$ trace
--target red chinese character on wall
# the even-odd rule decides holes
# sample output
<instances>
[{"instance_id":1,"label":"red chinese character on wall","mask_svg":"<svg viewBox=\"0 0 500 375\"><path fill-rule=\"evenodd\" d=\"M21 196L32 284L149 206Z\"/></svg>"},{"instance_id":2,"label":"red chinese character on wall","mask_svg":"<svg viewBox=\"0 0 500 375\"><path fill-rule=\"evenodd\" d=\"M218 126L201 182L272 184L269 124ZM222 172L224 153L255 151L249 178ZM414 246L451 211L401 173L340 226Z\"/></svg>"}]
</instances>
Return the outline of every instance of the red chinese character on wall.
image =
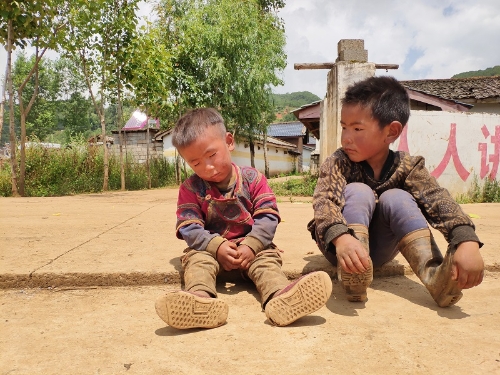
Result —
<instances>
[{"instance_id":1,"label":"red chinese character on wall","mask_svg":"<svg viewBox=\"0 0 500 375\"><path fill-rule=\"evenodd\" d=\"M458 174L464 182L465 182L470 174L471 173L466 170L461 161L459 157L457 148L456 139L456 124L451 122L450 134L446 151L444 156L442 160L436 168L430 174L436 178L439 178L449 163L450 159L452 159L455 168Z\"/></svg>"},{"instance_id":2,"label":"red chinese character on wall","mask_svg":"<svg viewBox=\"0 0 500 375\"><path fill-rule=\"evenodd\" d=\"M484 179L489 172L490 172L489 176L490 179L495 180L498 172L499 163L500 159L500 124L495 127L495 135L491 137L490 141L494 146L494 150L492 154L488 155L487 151L488 147L487 143L478 143L478 149L481 153L481 159L480 178ZM487 139L490 135L489 131L485 125L483 125L482 129L481 129L485 139ZM488 163L492 163L491 172L490 171L490 165Z\"/></svg>"},{"instance_id":3,"label":"red chinese character on wall","mask_svg":"<svg viewBox=\"0 0 500 375\"><path fill-rule=\"evenodd\" d=\"M400 141L398 145L398 151L404 151L409 153L409 150L407 137L408 129L408 123L403 129L401 134L400 137Z\"/></svg>"}]
</instances>

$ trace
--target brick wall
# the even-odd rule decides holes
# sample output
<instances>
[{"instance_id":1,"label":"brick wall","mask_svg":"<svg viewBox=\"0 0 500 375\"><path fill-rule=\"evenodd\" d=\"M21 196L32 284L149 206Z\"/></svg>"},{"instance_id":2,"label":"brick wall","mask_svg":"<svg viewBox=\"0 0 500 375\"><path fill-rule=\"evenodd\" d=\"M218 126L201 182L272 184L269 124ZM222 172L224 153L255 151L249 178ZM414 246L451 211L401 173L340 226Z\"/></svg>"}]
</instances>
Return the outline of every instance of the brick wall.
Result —
<instances>
[{"instance_id":1,"label":"brick wall","mask_svg":"<svg viewBox=\"0 0 500 375\"><path fill-rule=\"evenodd\" d=\"M133 131L123 132L122 135L124 142L124 150L128 155L132 155L137 162L144 163L147 157L147 147L148 143L146 130L142 130L138 131ZM149 135L149 154L150 158L163 157L163 141L154 141L153 139L156 134L157 130L150 130ZM111 148L111 152L118 154L120 144L119 133L113 133L114 143Z\"/></svg>"}]
</instances>

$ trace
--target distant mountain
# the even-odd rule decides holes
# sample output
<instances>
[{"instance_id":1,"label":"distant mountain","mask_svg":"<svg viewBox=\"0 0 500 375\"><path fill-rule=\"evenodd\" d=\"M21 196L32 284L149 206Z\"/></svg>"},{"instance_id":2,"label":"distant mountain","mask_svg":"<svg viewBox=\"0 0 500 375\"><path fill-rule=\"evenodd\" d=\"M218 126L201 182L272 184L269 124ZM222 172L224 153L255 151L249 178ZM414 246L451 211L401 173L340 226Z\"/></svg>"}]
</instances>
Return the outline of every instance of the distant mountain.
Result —
<instances>
[{"instance_id":1,"label":"distant mountain","mask_svg":"<svg viewBox=\"0 0 500 375\"><path fill-rule=\"evenodd\" d=\"M272 99L274 103L276 115L276 119L279 121L295 121L297 120L293 114L289 112L304 105L309 104L313 102L321 100L319 97L312 93L307 91L302 91L300 92L295 92L284 94L272 94Z\"/></svg>"},{"instance_id":2,"label":"distant mountain","mask_svg":"<svg viewBox=\"0 0 500 375\"><path fill-rule=\"evenodd\" d=\"M470 71L457 74L451 77L452 78L461 78L480 77L484 77L495 76L500 75L500 65L496 65L498 66L491 67L483 70L474 71Z\"/></svg>"}]
</instances>

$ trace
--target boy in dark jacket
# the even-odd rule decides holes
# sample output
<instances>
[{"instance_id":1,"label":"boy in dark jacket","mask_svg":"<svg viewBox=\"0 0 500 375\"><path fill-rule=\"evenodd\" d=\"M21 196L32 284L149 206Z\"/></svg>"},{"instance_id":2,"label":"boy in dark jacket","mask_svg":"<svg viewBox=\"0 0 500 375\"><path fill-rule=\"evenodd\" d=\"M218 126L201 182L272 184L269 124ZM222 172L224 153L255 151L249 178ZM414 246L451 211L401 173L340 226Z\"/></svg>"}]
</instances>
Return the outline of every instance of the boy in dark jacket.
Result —
<instances>
[{"instance_id":1,"label":"boy in dark jacket","mask_svg":"<svg viewBox=\"0 0 500 375\"><path fill-rule=\"evenodd\" d=\"M479 285L483 278L484 264L479 249L482 244L477 237L473 223L445 189L439 186L426 168L424 158L390 150L389 146L399 137L409 118L410 112L409 98L403 86L392 77L371 77L349 87L342 101L341 120L342 132L341 141L342 147L327 158L321 167L320 174L313 198L314 218L309 224L308 228L327 259L339 268L339 277L350 301L365 301L367 297L366 291L373 278L373 267L378 267L391 260L400 252L406 259L438 305L444 307L455 304L462 296L461 290ZM427 224L443 233L449 245L444 258L438 249Z\"/></svg>"}]
</instances>

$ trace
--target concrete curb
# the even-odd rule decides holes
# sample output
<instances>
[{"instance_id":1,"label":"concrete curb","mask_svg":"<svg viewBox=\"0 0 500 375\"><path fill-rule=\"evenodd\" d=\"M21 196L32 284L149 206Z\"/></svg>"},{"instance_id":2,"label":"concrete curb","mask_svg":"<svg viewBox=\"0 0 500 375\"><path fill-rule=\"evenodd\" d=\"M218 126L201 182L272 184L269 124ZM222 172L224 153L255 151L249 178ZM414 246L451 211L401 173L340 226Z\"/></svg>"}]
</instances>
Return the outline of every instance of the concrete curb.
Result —
<instances>
[{"instance_id":1,"label":"concrete curb","mask_svg":"<svg viewBox=\"0 0 500 375\"><path fill-rule=\"evenodd\" d=\"M48 288L112 287L135 286L170 285L181 284L181 273L177 271L172 272L162 272L98 273L53 273L49 272L45 273L19 274L4 274L0 275L0 289ZM399 263L396 259L387 264L379 268L374 269L374 278L401 276L414 274L408 265ZM301 276L314 271L324 271L328 273L332 279L337 279L337 271L335 266L327 266L323 267L305 268L302 270L283 270L286 275L291 281ZM495 273L500 272L500 263L493 263L495 264L485 265L485 271Z\"/></svg>"},{"instance_id":2,"label":"concrete curb","mask_svg":"<svg viewBox=\"0 0 500 375\"><path fill-rule=\"evenodd\" d=\"M171 272L156 272L106 273L51 273L13 274L4 274L0 275L0 289L44 288L75 287L109 287L132 286L142 286L172 284L181 284L181 274L177 271ZM396 261L392 261L382 267L378 268L374 270L374 277L384 277L399 276L412 273L411 269L407 266L403 265ZM305 274L315 271L324 271L328 273L332 279L337 279L337 274L336 267L327 265L325 267L305 268L301 270L283 270L286 275L291 281Z\"/></svg>"}]
</instances>

